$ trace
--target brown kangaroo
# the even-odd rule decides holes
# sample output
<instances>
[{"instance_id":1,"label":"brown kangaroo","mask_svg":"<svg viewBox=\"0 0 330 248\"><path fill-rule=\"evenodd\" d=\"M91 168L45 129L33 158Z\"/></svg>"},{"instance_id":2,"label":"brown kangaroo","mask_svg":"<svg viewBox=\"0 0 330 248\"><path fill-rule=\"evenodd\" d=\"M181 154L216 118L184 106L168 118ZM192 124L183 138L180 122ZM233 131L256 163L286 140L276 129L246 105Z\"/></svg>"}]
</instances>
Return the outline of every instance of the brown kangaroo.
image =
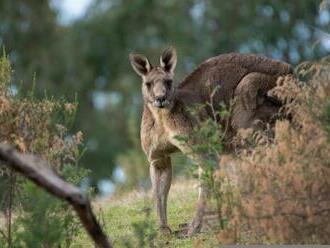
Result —
<instances>
[{"instance_id":1,"label":"brown kangaroo","mask_svg":"<svg viewBox=\"0 0 330 248\"><path fill-rule=\"evenodd\" d=\"M171 231L167 223L167 199L172 179L172 168L170 155L175 152L180 151L197 162L202 173L202 158L192 152L190 148L196 141L190 140L186 143L178 141L175 136L179 135L189 137L195 124L195 119L190 116L186 108L198 104L206 104L210 99L210 94L216 87L220 88L215 93L212 99L216 110L220 103L229 104L234 97L238 98L231 117L230 128L234 131L240 128L246 128L253 127L258 120L266 122L270 121L273 115L278 112L280 105L276 100L267 95L268 91L276 85L276 80L280 76L292 73L292 67L286 63L259 56L233 53L223 54L209 59L201 64L177 86L172 82L177 61L177 54L175 48L171 47L162 52L159 66L153 66L145 56L140 54L130 54L130 62L136 73L142 77L142 90L144 103L141 127L141 144L150 164L150 174L157 205L157 213L161 232L170 233ZM202 224L208 189L201 180L199 188L199 194L196 213L194 218L188 229L188 235L192 235L200 231ZM210 110L205 109L204 115L211 116ZM221 125L221 119L218 124Z\"/></svg>"}]
</instances>

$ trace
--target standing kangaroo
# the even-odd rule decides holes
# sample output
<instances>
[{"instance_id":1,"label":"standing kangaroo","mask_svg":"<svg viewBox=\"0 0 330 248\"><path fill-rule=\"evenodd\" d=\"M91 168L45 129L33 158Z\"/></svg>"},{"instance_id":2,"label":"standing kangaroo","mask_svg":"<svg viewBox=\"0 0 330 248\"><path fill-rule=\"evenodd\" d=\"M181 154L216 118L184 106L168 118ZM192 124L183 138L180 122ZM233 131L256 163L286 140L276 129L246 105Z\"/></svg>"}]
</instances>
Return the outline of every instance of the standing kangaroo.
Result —
<instances>
[{"instance_id":1,"label":"standing kangaroo","mask_svg":"<svg viewBox=\"0 0 330 248\"><path fill-rule=\"evenodd\" d=\"M292 73L292 67L286 63L254 55L246 55L234 53L220 55L209 59L201 64L176 87L173 82L174 72L177 62L177 54L175 48L171 47L162 52L159 66L153 66L145 56L140 54L130 54L130 61L133 68L138 75L142 77L142 90L144 103L141 127L141 144L150 164L150 173L153 190L156 198L157 212L161 233L170 233L171 231L167 223L167 199L172 179L172 168L170 155L175 152L180 151L198 163L200 174L203 168L202 159L191 151L191 144L197 141L190 140L186 143L178 141L175 136L183 136L190 137L196 120L189 113L186 108L197 104L206 104L210 99L210 94L215 88L219 88L212 97L215 111L221 102L228 106L235 96L238 100L234 107L230 122L230 128L234 131L240 128L246 128L253 127L257 120L268 121L277 113L280 107L279 103L267 95L268 91L276 85L276 80L280 76ZM188 229L188 235L192 235L200 231L202 223L208 192L206 185L201 181L199 188L199 194L196 213L194 218ZM205 115L211 116L211 110L205 109Z\"/></svg>"}]
</instances>

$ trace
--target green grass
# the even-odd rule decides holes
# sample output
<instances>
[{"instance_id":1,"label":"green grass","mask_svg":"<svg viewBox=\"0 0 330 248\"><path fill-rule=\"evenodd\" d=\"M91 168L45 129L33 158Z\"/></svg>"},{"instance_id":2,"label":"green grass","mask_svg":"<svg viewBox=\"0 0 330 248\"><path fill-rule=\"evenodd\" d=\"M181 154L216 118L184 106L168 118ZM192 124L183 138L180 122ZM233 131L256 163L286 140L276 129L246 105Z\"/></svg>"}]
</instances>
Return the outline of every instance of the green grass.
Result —
<instances>
[{"instance_id":1,"label":"green grass","mask_svg":"<svg viewBox=\"0 0 330 248\"><path fill-rule=\"evenodd\" d=\"M144 235L156 233L157 227L155 210L152 206L153 202L149 193L144 195L136 192L132 192L121 196L110 199L99 201L94 204L95 208L99 215L100 220L111 239L115 247L129 247L124 241L128 241L134 247L140 247L137 237L134 233L133 223L143 227L145 232ZM196 182L188 181L183 181L172 186L169 196L168 211L169 224L173 232L179 229L179 224L190 222L193 216L197 197L197 193ZM179 238L174 234L166 236L157 234L154 243L156 247L216 247L217 244L215 234L211 231L207 233L202 233L191 238ZM93 247L93 244L84 231L75 240L73 247ZM146 217L145 209L152 208L150 217ZM149 228L145 225L149 224Z\"/></svg>"}]
</instances>

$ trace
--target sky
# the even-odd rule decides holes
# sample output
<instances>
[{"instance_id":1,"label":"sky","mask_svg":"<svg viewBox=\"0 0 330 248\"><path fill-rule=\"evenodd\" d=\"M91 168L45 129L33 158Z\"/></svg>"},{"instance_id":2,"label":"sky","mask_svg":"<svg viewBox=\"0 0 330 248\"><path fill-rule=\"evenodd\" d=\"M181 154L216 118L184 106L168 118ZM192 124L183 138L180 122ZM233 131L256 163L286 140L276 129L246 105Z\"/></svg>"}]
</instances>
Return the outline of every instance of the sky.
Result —
<instances>
[{"instance_id":1,"label":"sky","mask_svg":"<svg viewBox=\"0 0 330 248\"><path fill-rule=\"evenodd\" d=\"M87 9L93 1L94 0L52 0L52 4L59 12L59 22L62 24L70 24L71 22L84 15Z\"/></svg>"}]
</instances>

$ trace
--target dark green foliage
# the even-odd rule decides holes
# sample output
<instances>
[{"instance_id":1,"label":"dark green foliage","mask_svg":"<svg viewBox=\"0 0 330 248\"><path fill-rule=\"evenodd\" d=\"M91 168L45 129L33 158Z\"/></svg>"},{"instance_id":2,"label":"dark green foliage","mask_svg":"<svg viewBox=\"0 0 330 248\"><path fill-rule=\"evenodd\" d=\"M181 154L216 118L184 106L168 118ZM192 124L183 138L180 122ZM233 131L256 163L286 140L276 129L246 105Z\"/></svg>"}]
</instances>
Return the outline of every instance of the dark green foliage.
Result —
<instances>
[{"instance_id":1,"label":"dark green foliage","mask_svg":"<svg viewBox=\"0 0 330 248\"><path fill-rule=\"evenodd\" d=\"M14 230L14 247L46 247L50 246L69 247L73 239L81 230L81 225L75 214L70 206L62 201L58 200L41 189L29 181L24 181L21 187L21 193L19 197L20 204L21 206L20 213L15 221L13 226ZM77 167L73 167L72 165L66 165L61 174L69 181L76 184L83 178L89 174L85 171Z\"/></svg>"}]
</instances>

